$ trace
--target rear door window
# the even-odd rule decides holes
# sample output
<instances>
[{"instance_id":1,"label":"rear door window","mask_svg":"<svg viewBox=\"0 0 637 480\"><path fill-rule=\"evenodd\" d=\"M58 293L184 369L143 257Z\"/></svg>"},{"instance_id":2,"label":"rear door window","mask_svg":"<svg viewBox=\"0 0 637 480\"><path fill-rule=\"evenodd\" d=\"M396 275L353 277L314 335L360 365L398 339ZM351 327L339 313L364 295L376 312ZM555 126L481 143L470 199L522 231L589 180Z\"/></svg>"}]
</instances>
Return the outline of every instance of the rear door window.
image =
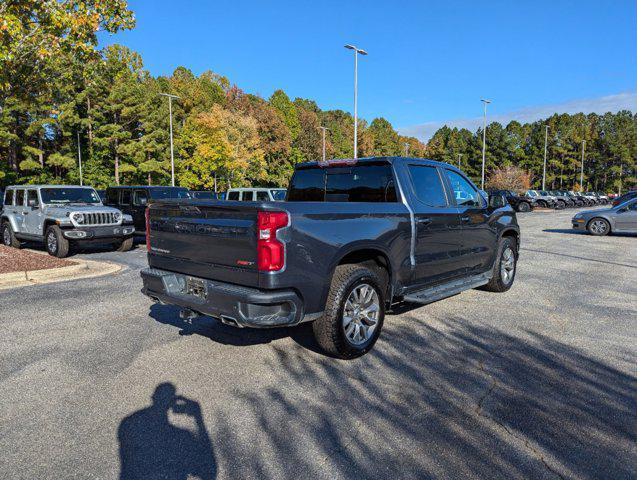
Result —
<instances>
[{"instance_id":1,"label":"rear door window","mask_svg":"<svg viewBox=\"0 0 637 480\"><path fill-rule=\"evenodd\" d=\"M239 199L239 192L235 191L231 191L233 192L229 192L227 196L227 200L232 201L238 201Z\"/></svg>"},{"instance_id":2,"label":"rear door window","mask_svg":"<svg viewBox=\"0 0 637 480\"><path fill-rule=\"evenodd\" d=\"M24 204L24 195L25 191L21 189L17 190L16 189L15 202L14 206L23 206Z\"/></svg>"},{"instance_id":3,"label":"rear door window","mask_svg":"<svg viewBox=\"0 0 637 480\"><path fill-rule=\"evenodd\" d=\"M396 191L392 171L389 164L382 165L364 165L349 167L327 168L326 173L326 187L325 200L341 202L397 202Z\"/></svg>"},{"instance_id":4,"label":"rear door window","mask_svg":"<svg viewBox=\"0 0 637 480\"><path fill-rule=\"evenodd\" d=\"M131 203L131 190L129 189L123 189L121 190L120 201L120 205L130 205Z\"/></svg>"},{"instance_id":5,"label":"rear door window","mask_svg":"<svg viewBox=\"0 0 637 480\"><path fill-rule=\"evenodd\" d=\"M254 192L250 191L244 191L240 193L242 193L241 200L244 201L253 201L254 197Z\"/></svg>"},{"instance_id":6,"label":"rear door window","mask_svg":"<svg viewBox=\"0 0 637 480\"><path fill-rule=\"evenodd\" d=\"M420 165L409 165L409 170L412 181L413 188L416 195L419 200L426 205L436 207L446 207L448 203L444 187L437 168L432 166Z\"/></svg>"},{"instance_id":7,"label":"rear door window","mask_svg":"<svg viewBox=\"0 0 637 480\"><path fill-rule=\"evenodd\" d=\"M259 201L269 201L270 199L269 195L267 191L257 191L256 194L256 200Z\"/></svg>"}]
</instances>

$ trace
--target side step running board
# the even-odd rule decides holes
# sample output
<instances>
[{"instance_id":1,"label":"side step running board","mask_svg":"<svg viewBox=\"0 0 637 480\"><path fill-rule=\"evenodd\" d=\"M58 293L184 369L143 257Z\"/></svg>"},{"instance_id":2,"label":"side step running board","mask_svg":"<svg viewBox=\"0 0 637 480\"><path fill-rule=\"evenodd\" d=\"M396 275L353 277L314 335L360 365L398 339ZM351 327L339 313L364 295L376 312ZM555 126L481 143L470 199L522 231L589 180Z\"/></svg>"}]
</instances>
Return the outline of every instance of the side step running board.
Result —
<instances>
[{"instance_id":1,"label":"side step running board","mask_svg":"<svg viewBox=\"0 0 637 480\"><path fill-rule=\"evenodd\" d=\"M455 280L442 284L420 290L408 294L403 297L405 301L414 303L427 304L455 295L463 291L481 286L487 284L491 278L493 272L489 272Z\"/></svg>"}]
</instances>

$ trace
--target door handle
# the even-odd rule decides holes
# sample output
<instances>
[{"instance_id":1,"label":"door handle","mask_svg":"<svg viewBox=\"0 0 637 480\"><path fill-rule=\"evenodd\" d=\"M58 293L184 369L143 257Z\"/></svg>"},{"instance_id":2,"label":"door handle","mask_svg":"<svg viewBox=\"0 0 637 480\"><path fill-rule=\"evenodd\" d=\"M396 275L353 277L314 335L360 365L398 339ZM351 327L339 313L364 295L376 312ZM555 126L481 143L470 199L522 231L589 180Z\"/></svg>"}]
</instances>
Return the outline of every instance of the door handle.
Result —
<instances>
[{"instance_id":1,"label":"door handle","mask_svg":"<svg viewBox=\"0 0 637 480\"><path fill-rule=\"evenodd\" d=\"M418 218L417 221L417 223L421 225L426 225L424 226L431 224L432 220L429 218Z\"/></svg>"},{"instance_id":2,"label":"door handle","mask_svg":"<svg viewBox=\"0 0 637 480\"><path fill-rule=\"evenodd\" d=\"M464 223L466 223L470 221L470 217L468 216L464 216L459 219Z\"/></svg>"}]
</instances>

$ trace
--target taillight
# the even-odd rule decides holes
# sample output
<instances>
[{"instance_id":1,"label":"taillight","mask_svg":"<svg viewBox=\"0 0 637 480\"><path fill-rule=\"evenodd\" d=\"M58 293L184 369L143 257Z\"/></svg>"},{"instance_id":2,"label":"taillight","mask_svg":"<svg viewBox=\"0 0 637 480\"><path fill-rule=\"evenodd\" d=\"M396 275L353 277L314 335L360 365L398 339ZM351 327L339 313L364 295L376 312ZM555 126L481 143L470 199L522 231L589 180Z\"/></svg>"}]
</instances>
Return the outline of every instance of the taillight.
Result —
<instances>
[{"instance_id":1,"label":"taillight","mask_svg":"<svg viewBox=\"0 0 637 480\"><path fill-rule=\"evenodd\" d=\"M149 252L151 251L150 236L150 213L149 208L148 206L145 210L145 223L146 239L146 243L147 251Z\"/></svg>"},{"instance_id":2,"label":"taillight","mask_svg":"<svg viewBox=\"0 0 637 480\"><path fill-rule=\"evenodd\" d=\"M257 260L258 270L263 271L277 271L282 269L285 264L285 245L276 238L276 231L288 225L288 215L284 212L266 212L262 211L258 212L257 225Z\"/></svg>"}]
</instances>

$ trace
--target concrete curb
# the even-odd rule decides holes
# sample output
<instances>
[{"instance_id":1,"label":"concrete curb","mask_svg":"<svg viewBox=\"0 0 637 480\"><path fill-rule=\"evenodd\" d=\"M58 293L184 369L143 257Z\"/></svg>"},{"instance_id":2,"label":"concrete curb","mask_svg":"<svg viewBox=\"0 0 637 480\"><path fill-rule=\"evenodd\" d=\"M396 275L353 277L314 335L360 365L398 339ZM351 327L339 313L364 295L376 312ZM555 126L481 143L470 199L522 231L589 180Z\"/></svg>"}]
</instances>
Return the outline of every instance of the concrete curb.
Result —
<instances>
[{"instance_id":1,"label":"concrete curb","mask_svg":"<svg viewBox=\"0 0 637 480\"><path fill-rule=\"evenodd\" d=\"M96 277L115 273L121 270L122 266L113 263L89 260L79 260L73 259L74 264L69 266L42 270L25 271L0 274L0 290L8 289L41 284Z\"/></svg>"}]
</instances>

